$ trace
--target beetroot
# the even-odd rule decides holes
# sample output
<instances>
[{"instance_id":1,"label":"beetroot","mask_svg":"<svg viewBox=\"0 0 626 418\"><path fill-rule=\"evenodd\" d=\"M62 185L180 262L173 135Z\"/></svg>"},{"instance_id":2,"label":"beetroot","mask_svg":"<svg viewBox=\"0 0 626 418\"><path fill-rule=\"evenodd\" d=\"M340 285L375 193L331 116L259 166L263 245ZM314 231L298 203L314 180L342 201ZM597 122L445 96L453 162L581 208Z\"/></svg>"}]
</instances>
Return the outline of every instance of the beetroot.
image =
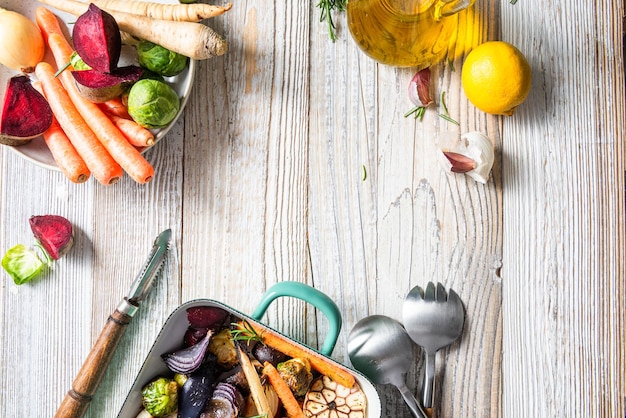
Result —
<instances>
[{"instance_id":1,"label":"beetroot","mask_svg":"<svg viewBox=\"0 0 626 418\"><path fill-rule=\"evenodd\" d=\"M52 259L57 260L65 254L73 246L74 237L72 224L64 217L56 215L45 215L41 216L32 216L29 221L32 231L35 237L44 249Z\"/></svg>"},{"instance_id":2,"label":"beetroot","mask_svg":"<svg viewBox=\"0 0 626 418\"><path fill-rule=\"evenodd\" d=\"M28 77L21 75L9 79L6 90L0 123L0 143L13 146L20 145L27 143L34 138L40 135L49 128L52 122L52 111L45 97L33 87Z\"/></svg>"},{"instance_id":3,"label":"beetroot","mask_svg":"<svg viewBox=\"0 0 626 418\"><path fill-rule=\"evenodd\" d=\"M78 17L74 26L72 34L72 38L76 51L85 63L95 70L108 73L116 69L121 53L121 37L118 25L113 16L99 8L92 3L90 3L88 11Z\"/></svg>"},{"instance_id":4,"label":"beetroot","mask_svg":"<svg viewBox=\"0 0 626 418\"><path fill-rule=\"evenodd\" d=\"M139 66L129 66L118 68L110 73L105 73L95 70L90 70L72 71L75 80L80 94L92 102L104 102L108 100L121 95L126 87L140 79L143 71Z\"/></svg>"},{"instance_id":5,"label":"beetroot","mask_svg":"<svg viewBox=\"0 0 626 418\"><path fill-rule=\"evenodd\" d=\"M187 315L190 326L194 328L210 328L218 326L222 324L226 318L228 314L225 310L217 307L207 306L199 306L195 307L191 307L187 309Z\"/></svg>"}]
</instances>

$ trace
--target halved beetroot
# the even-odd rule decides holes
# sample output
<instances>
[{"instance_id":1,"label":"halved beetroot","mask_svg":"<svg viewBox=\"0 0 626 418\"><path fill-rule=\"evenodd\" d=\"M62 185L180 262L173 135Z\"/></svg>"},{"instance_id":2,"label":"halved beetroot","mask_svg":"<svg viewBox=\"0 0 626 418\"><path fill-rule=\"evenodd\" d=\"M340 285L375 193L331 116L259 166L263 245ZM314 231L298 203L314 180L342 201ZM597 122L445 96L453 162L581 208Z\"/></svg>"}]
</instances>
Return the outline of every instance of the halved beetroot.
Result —
<instances>
[{"instance_id":1,"label":"halved beetroot","mask_svg":"<svg viewBox=\"0 0 626 418\"><path fill-rule=\"evenodd\" d=\"M19 75L9 79L6 90L0 123L0 143L15 146L25 144L29 142L34 138L40 135L50 127L52 122L52 111L45 97L34 88L27 76Z\"/></svg>"},{"instance_id":2,"label":"halved beetroot","mask_svg":"<svg viewBox=\"0 0 626 418\"><path fill-rule=\"evenodd\" d=\"M95 70L91 70L71 71L80 92L84 97L93 102L100 103L121 95L126 87L140 79L143 71L140 67L131 65L132 66L121 67L109 73L105 73Z\"/></svg>"},{"instance_id":3,"label":"halved beetroot","mask_svg":"<svg viewBox=\"0 0 626 418\"><path fill-rule=\"evenodd\" d=\"M118 25L113 16L99 8L92 3L90 3L88 10L76 20L72 34L72 38L76 51L86 64L92 68L99 71L109 73L116 69L120 58L122 42Z\"/></svg>"},{"instance_id":4,"label":"halved beetroot","mask_svg":"<svg viewBox=\"0 0 626 418\"><path fill-rule=\"evenodd\" d=\"M35 237L44 249L52 259L57 260L65 254L72 247L74 240L74 234L72 224L64 217L57 215L43 215L39 216L33 216L28 220L32 231Z\"/></svg>"}]
</instances>

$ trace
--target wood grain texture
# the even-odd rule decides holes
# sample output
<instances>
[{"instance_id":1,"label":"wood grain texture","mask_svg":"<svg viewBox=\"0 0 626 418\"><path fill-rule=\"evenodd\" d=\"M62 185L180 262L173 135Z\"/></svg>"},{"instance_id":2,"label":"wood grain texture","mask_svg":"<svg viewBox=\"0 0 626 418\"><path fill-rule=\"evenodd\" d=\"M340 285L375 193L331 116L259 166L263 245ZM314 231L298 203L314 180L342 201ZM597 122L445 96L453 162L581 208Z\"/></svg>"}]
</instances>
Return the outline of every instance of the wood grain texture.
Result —
<instances>
[{"instance_id":1,"label":"wood grain texture","mask_svg":"<svg viewBox=\"0 0 626 418\"><path fill-rule=\"evenodd\" d=\"M241 2L209 24L230 41L227 55L199 63L196 80L184 115L161 143L145 154L157 172L151 183L141 186L126 177L110 188L91 182L74 186L57 173L34 166L3 147L0 153L0 250L32 241L27 219L30 215L52 213L68 217L77 229L75 248L49 272L31 284L16 287L6 275L0 286L0 366L11 373L0 373L0 416L52 417L107 319L126 292L157 234L170 226L174 233L171 251L162 276L133 319L92 402L88 417L115 417L162 325L178 304L196 298L212 298L250 314L264 291L276 281L293 280L309 283L337 302L345 323L332 357L347 365L347 333L358 320L373 313L401 318L401 302L412 287L436 280L458 292L466 306L467 316L462 338L437 355L436 417L624 417L626 353L624 164L624 74L621 0L605 2L519 0L515 3L478 0L474 9L460 18L461 32L452 63L432 67L436 102L421 122L402 115L412 106L405 92L414 71L377 65L362 54L350 37L342 13L334 14L339 38L331 43L315 2ZM465 98L459 81L463 59L474 45L498 38L519 46L534 69L531 95L512 118L500 118L477 111ZM486 186L461 175L446 174L435 157L440 139L476 130L486 133L496 146L496 163ZM313 347L321 345L328 327L324 317L302 301L278 299L267 312L265 323ZM409 413L395 387L378 386L384 417L409 417ZM407 384L418 396L424 367L415 347L416 363L408 372ZM456 125L439 118L442 91Z\"/></svg>"}]
</instances>

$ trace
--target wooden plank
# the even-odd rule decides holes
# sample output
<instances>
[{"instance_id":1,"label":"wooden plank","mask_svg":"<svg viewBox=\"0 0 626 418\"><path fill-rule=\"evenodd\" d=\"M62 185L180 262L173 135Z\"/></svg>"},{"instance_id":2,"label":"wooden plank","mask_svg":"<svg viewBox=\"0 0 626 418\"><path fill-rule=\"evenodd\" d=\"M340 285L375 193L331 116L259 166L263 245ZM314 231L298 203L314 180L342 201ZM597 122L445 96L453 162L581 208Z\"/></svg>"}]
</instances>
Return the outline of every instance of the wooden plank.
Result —
<instances>
[{"instance_id":1,"label":"wooden plank","mask_svg":"<svg viewBox=\"0 0 626 418\"><path fill-rule=\"evenodd\" d=\"M591 9L586 1L569 2L568 7L554 1L539 3L520 2L502 7L503 39L516 44L528 57L534 72L533 87L528 101L514 118L505 120L503 134L504 260L502 274L505 289L503 305L504 350L503 375L503 416L511 416L523 410L527 416L622 416L624 412L625 369L624 238L624 79L622 31L623 2L614 1L594 4Z\"/></svg>"}]
</instances>

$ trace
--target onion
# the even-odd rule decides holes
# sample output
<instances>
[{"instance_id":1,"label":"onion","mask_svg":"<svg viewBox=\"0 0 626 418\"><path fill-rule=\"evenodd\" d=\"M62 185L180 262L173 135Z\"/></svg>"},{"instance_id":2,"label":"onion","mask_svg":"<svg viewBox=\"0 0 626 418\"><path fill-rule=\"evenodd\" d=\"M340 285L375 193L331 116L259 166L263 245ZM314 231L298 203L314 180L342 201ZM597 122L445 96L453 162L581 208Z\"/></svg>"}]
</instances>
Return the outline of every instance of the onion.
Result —
<instances>
[{"instance_id":1,"label":"onion","mask_svg":"<svg viewBox=\"0 0 626 418\"><path fill-rule=\"evenodd\" d=\"M19 13L0 8L0 64L12 69L26 73L32 73L35 67L43 58L45 50L45 45L43 37L37 25L32 21Z\"/></svg>"}]
</instances>

